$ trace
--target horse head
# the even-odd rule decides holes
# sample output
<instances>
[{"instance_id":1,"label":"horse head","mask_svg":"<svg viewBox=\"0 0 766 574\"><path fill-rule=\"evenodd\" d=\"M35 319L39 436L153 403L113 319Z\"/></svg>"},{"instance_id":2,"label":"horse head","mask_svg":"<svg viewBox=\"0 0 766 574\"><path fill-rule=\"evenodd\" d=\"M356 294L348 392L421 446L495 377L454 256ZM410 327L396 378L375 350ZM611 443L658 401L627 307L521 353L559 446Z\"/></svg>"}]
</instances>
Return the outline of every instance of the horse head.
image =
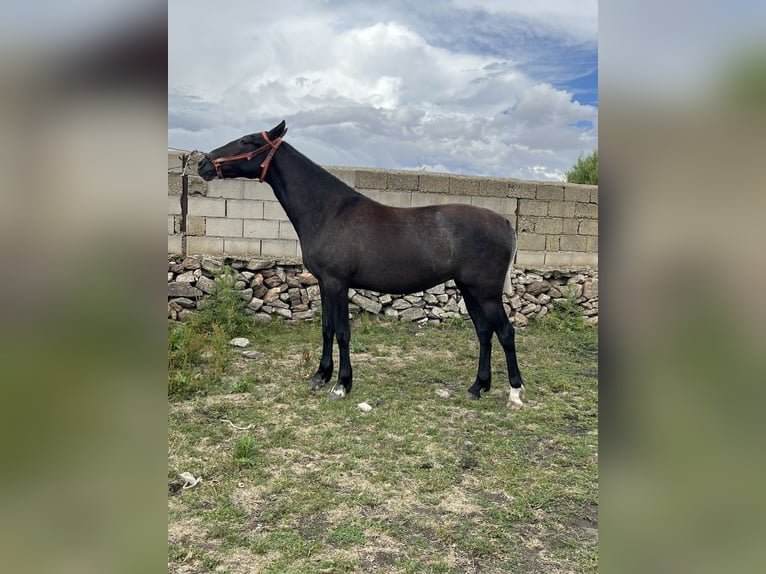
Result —
<instances>
[{"instance_id":1,"label":"horse head","mask_svg":"<svg viewBox=\"0 0 766 574\"><path fill-rule=\"evenodd\" d=\"M204 180L209 181L217 177L223 179L240 177L252 179L264 179L272 158L282 141L282 137L288 132L284 120L267 132L253 133L232 141L206 154L198 163L198 173Z\"/></svg>"}]
</instances>

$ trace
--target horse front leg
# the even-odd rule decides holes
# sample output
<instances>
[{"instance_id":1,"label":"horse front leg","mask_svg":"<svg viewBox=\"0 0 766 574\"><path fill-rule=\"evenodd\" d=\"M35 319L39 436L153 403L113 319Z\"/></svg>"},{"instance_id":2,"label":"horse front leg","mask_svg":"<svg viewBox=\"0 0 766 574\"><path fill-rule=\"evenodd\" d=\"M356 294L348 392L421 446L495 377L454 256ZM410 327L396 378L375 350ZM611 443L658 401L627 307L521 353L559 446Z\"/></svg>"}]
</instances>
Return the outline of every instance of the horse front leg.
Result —
<instances>
[{"instance_id":1,"label":"horse front leg","mask_svg":"<svg viewBox=\"0 0 766 574\"><path fill-rule=\"evenodd\" d=\"M314 391L319 389L327 383L331 379L334 368L333 359L333 346L335 334L335 325L332 311L330 307L328 298L324 296L321 282L320 284L320 291L322 310L322 334L323 342L322 353L318 369L312 377L310 381L310 390Z\"/></svg>"},{"instance_id":2,"label":"horse front leg","mask_svg":"<svg viewBox=\"0 0 766 574\"><path fill-rule=\"evenodd\" d=\"M344 285L337 285L335 289L327 289L326 294L330 308L335 329L335 333L339 349L339 358L340 362L337 381L328 395L331 400L341 399L351 392L352 384L352 372L349 347L350 339L350 330L347 289Z\"/></svg>"}]
</instances>

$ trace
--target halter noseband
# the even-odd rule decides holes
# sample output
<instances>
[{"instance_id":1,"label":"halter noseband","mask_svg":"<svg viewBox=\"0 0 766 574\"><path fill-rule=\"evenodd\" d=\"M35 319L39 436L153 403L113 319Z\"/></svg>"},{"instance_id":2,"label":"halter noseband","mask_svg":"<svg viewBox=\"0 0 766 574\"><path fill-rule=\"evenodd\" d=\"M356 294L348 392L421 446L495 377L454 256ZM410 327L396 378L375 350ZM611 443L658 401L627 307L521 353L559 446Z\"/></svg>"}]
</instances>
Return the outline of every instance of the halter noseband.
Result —
<instances>
[{"instance_id":1,"label":"halter noseband","mask_svg":"<svg viewBox=\"0 0 766 574\"><path fill-rule=\"evenodd\" d=\"M263 182L273 157L276 151L282 142L282 137L277 138L272 142L264 130L261 135L267 143L252 151L231 156L227 156L211 160L219 178L223 179L221 168L221 164L228 162L240 160L244 159L249 161L258 154L270 148L271 148L265 159L261 164L262 171L258 181Z\"/></svg>"}]
</instances>

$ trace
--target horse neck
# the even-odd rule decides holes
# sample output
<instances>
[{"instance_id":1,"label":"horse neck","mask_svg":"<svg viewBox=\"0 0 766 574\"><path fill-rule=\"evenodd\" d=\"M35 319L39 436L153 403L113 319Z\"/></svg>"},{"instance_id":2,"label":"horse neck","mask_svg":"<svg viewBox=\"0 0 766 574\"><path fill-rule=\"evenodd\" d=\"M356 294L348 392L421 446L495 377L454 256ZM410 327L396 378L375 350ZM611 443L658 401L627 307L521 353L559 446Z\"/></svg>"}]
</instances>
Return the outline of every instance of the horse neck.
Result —
<instances>
[{"instance_id":1,"label":"horse neck","mask_svg":"<svg viewBox=\"0 0 766 574\"><path fill-rule=\"evenodd\" d=\"M272 161L266 176L265 180L272 188L277 199L282 206L300 238L310 240L326 222L347 205L360 201L371 201L313 162L287 143L282 143Z\"/></svg>"}]
</instances>

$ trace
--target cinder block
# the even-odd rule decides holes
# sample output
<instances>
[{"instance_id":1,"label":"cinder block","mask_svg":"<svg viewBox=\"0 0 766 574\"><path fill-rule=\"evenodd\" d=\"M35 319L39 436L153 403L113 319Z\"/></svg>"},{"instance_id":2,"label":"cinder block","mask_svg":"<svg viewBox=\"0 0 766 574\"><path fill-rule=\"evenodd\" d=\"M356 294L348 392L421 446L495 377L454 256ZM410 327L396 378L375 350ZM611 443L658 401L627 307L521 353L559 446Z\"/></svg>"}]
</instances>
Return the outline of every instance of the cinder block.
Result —
<instances>
[{"instance_id":1,"label":"cinder block","mask_svg":"<svg viewBox=\"0 0 766 574\"><path fill-rule=\"evenodd\" d=\"M261 255L272 256L298 256L298 241L290 240L261 240Z\"/></svg>"},{"instance_id":2,"label":"cinder block","mask_svg":"<svg viewBox=\"0 0 766 574\"><path fill-rule=\"evenodd\" d=\"M187 190L189 196L194 195L206 196L208 189L208 183L200 177L193 175L189 175L187 179Z\"/></svg>"},{"instance_id":3,"label":"cinder block","mask_svg":"<svg viewBox=\"0 0 766 574\"><path fill-rule=\"evenodd\" d=\"M176 233L175 224L176 217L172 215L168 215L168 235L172 235Z\"/></svg>"},{"instance_id":4,"label":"cinder block","mask_svg":"<svg viewBox=\"0 0 766 574\"><path fill-rule=\"evenodd\" d=\"M587 237L578 235L560 235L560 247L561 251L584 252L587 250Z\"/></svg>"},{"instance_id":5,"label":"cinder block","mask_svg":"<svg viewBox=\"0 0 766 574\"><path fill-rule=\"evenodd\" d=\"M491 178L481 178L479 181L478 195L483 196L506 197L508 196L509 188L509 183L507 179Z\"/></svg>"},{"instance_id":6,"label":"cinder block","mask_svg":"<svg viewBox=\"0 0 766 574\"><path fill-rule=\"evenodd\" d=\"M286 213L279 202L275 201L266 201L263 205L263 218L269 220L288 221L289 219Z\"/></svg>"},{"instance_id":7,"label":"cinder block","mask_svg":"<svg viewBox=\"0 0 766 574\"><path fill-rule=\"evenodd\" d=\"M380 193L378 201L386 205L397 207L411 207L412 203L412 192L408 191L394 191L388 190Z\"/></svg>"},{"instance_id":8,"label":"cinder block","mask_svg":"<svg viewBox=\"0 0 766 574\"><path fill-rule=\"evenodd\" d=\"M168 215L180 215L182 211L181 210L181 204L179 196L169 195L168 198Z\"/></svg>"},{"instance_id":9,"label":"cinder block","mask_svg":"<svg viewBox=\"0 0 766 574\"><path fill-rule=\"evenodd\" d=\"M545 257L544 264L548 266L567 266L567 267L572 265L572 252L567 252L560 251L558 252L546 252Z\"/></svg>"},{"instance_id":10,"label":"cinder block","mask_svg":"<svg viewBox=\"0 0 766 574\"><path fill-rule=\"evenodd\" d=\"M168 235L168 254L173 255L183 255L182 242L182 235Z\"/></svg>"},{"instance_id":11,"label":"cinder block","mask_svg":"<svg viewBox=\"0 0 766 574\"><path fill-rule=\"evenodd\" d=\"M205 218L197 216L191 216L187 217L185 234L187 235L202 236L206 235L206 231Z\"/></svg>"},{"instance_id":12,"label":"cinder block","mask_svg":"<svg viewBox=\"0 0 766 574\"><path fill-rule=\"evenodd\" d=\"M479 178L451 175L449 178L449 193L451 194L474 195L478 193L479 187Z\"/></svg>"},{"instance_id":13,"label":"cinder block","mask_svg":"<svg viewBox=\"0 0 766 574\"><path fill-rule=\"evenodd\" d=\"M545 251L517 251L515 263L515 268L522 269L535 268L545 264Z\"/></svg>"},{"instance_id":14,"label":"cinder block","mask_svg":"<svg viewBox=\"0 0 766 574\"><path fill-rule=\"evenodd\" d=\"M586 236L586 252L598 252L598 236Z\"/></svg>"},{"instance_id":15,"label":"cinder block","mask_svg":"<svg viewBox=\"0 0 766 574\"><path fill-rule=\"evenodd\" d=\"M579 224L579 220L575 219L563 219L563 226L562 233L568 235L574 235L578 234Z\"/></svg>"},{"instance_id":16,"label":"cinder block","mask_svg":"<svg viewBox=\"0 0 766 574\"><path fill-rule=\"evenodd\" d=\"M359 189L355 191L357 191L366 197L375 201L381 202L380 201L381 194L386 193L385 190L369 189Z\"/></svg>"},{"instance_id":17,"label":"cinder block","mask_svg":"<svg viewBox=\"0 0 766 574\"><path fill-rule=\"evenodd\" d=\"M537 183L533 182L517 180L513 180L509 182L508 193L510 197L514 197L520 199L536 199Z\"/></svg>"},{"instance_id":18,"label":"cinder block","mask_svg":"<svg viewBox=\"0 0 766 574\"><path fill-rule=\"evenodd\" d=\"M556 235L547 235L546 238L546 251L558 251L561 249L560 244L560 236Z\"/></svg>"},{"instance_id":19,"label":"cinder block","mask_svg":"<svg viewBox=\"0 0 766 574\"><path fill-rule=\"evenodd\" d=\"M598 188L596 188L591 190L590 195L590 203L594 203L597 204L599 203L598 198Z\"/></svg>"},{"instance_id":20,"label":"cinder block","mask_svg":"<svg viewBox=\"0 0 766 574\"><path fill-rule=\"evenodd\" d=\"M519 250L530 251L545 251L546 247L546 236L542 235L527 233L518 233L517 238L517 247Z\"/></svg>"},{"instance_id":21,"label":"cinder block","mask_svg":"<svg viewBox=\"0 0 766 574\"><path fill-rule=\"evenodd\" d=\"M586 220L582 220L579 225L578 233L581 235L598 235L598 220L593 220L590 219Z\"/></svg>"},{"instance_id":22,"label":"cinder block","mask_svg":"<svg viewBox=\"0 0 766 574\"><path fill-rule=\"evenodd\" d=\"M213 217L225 217L226 213L226 202L224 199L201 197L195 197L188 197L188 214L193 215Z\"/></svg>"},{"instance_id":23,"label":"cinder block","mask_svg":"<svg viewBox=\"0 0 766 574\"><path fill-rule=\"evenodd\" d=\"M449 193L449 180L450 176L447 174L429 174L423 173L418 175L419 179L418 190L422 192L445 193Z\"/></svg>"},{"instance_id":24,"label":"cinder block","mask_svg":"<svg viewBox=\"0 0 766 574\"><path fill-rule=\"evenodd\" d=\"M563 229L563 220L560 218L553 218L550 217L546 218L540 218L535 225L535 233L550 234L561 234Z\"/></svg>"},{"instance_id":25,"label":"cinder block","mask_svg":"<svg viewBox=\"0 0 766 574\"><path fill-rule=\"evenodd\" d=\"M577 203L575 209L575 217L581 217L593 219L598 219L598 205L589 203Z\"/></svg>"},{"instance_id":26,"label":"cinder block","mask_svg":"<svg viewBox=\"0 0 766 574\"><path fill-rule=\"evenodd\" d=\"M566 183L564 190L564 200L567 201L588 203L590 201L590 197L592 186L583 186L585 185Z\"/></svg>"},{"instance_id":27,"label":"cinder block","mask_svg":"<svg viewBox=\"0 0 766 574\"><path fill-rule=\"evenodd\" d=\"M210 255L223 255L224 239L219 237L186 237L186 253L189 255L205 254Z\"/></svg>"},{"instance_id":28,"label":"cinder block","mask_svg":"<svg viewBox=\"0 0 766 574\"><path fill-rule=\"evenodd\" d=\"M355 169L346 167L330 166L323 166L328 172L339 179L347 185L353 188L357 187L356 186Z\"/></svg>"},{"instance_id":29,"label":"cinder block","mask_svg":"<svg viewBox=\"0 0 766 574\"><path fill-rule=\"evenodd\" d=\"M572 253L572 266L581 266L585 267L598 268L598 253Z\"/></svg>"},{"instance_id":30,"label":"cinder block","mask_svg":"<svg viewBox=\"0 0 766 574\"><path fill-rule=\"evenodd\" d=\"M274 201L276 200L270 185L256 180L245 180L243 183L243 199L247 200L270 201Z\"/></svg>"},{"instance_id":31,"label":"cinder block","mask_svg":"<svg viewBox=\"0 0 766 574\"><path fill-rule=\"evenodd\" d=\"M357 169L355 172L355 186L361 189L386 189L387 187L388 172L383 170L361 170Z\"/></svg>"},{"instance_id":32,"label":"cinder block","mask_svg":"<svg viewBox=\"0 0 766 574\"><path fill-rule=\"evenodd\" d=\"M388 190L410 192L418 189L419 184L418 175L417 173L398 172L391 172L388 174L387 187Z\"/></svg>"},{"instance_id":33,"label":"cinder block","mask_svg":"<svg viewBox=\"0 0 766 574\"><path fill-rule=\"evenodd\" d=\"M516 218L516 230L517 234L522 233L534 233L536 223L539 218L535 217L525 216L521 216Z\"/></svg>"},{"instance_id":34,"label":"cinder block","mask_svg":"<svg viewBox=\"0 0 766 574\"><path fill-rule=\"evenodd\" d=\"M537 186L536 198L540 200L563 201L564 197L564 189L563 185L544 182L540 182Z\"/></svg>"},{"instance_id":35,"label":"cinder block","mask_svg":"<svg viewBox=\"0 0 766 574\"><path fill-rule=\"evenodd\" d=\"M226 255L231 256L247 257L261 255L261 240L257 239L242 239L224 238L224 251Z\"/></svg>"},{"instance_id":36,"label":"cinder block","mask_svg":"<svg viewBox=\"0 0 766 574\"><path fill-rule=\"evenodd\" d=\"M517 206L517 199L513 198L482 196L472 196L471 200L473 205L490 209L498 213L507 217L515 215Z\"/></svg>"},{"instance_id":37,"label":"cinder block","mask_svg":"<svg viewBox=\"0 0 766 574\"><path fill-rule=\"evenodd\" d=\"M279 239L293 240L297 240L299 239L294 227L291 222L287 221L279 221Z\"/></svg>"},{"instance_id":38,"label":"cinder block","mask_svg":"<svg viewBox=\"0 0 766 574\"><path fill-rule=\"evenodd\" d=\"M168 195L177 196L182 195L182 177L177 174L168 173Z\"/></svg>"},{"instance_id":39,"label":"cinder block","mask_svg":"<svg viewBox=\"0 0 766 574\"><path fill-rule=\"evenodd\" d=\"M279 235L280 221L257 219L255 220L249 219L244 220L243 233L243 237L246 238L269 239L279 239Z\"/></svg>"},{"instance_id":40,"label":"cinder block","mask_svg":"<svg viewBox=\"0 0 766 574\"><path fill-rule=\"evenodd\" d=\"M571 202L555 201L550 201L548 208L548 215L557 217L572 218L575 214L575 203Z\"/></svg>"},{"instance_id":41,"label":"cinder block","mask_svg":"<svg viewBox=\"0 0 766 574\"><path fill-rule=\"evenodd\" d=\"M521 217L523 215L542 216L547 216L548 212L548 202L542 201L524 199L520 199L518 202L518 213Z\"/></svg>"},{"instance_id":42,"label":"cinder block","mask_svg":"<svg viewBox=\"0 0 766 574\"><path fill-rule=\"evenodd\" d=\"M248 219L264 219L264 201L254 200L245 200L227 199L227 209L226 213L228 217Z\"/></svg>"},{"instance_id":43,"label":"cinder block","mask_svg":"<svg viewBox=\"0 0 766 574\"><path fill-rule=\"evenodd\" d=\"M233 199L243 199L244 189L246 180L242 179L229 179L225 180L215 179L208 182L207 196L211 197Z\"/></svg>"},{"instance_id":44,"label":"cinder block","mask_svg":"<svg viewBox=\"0 0 766 574\"><path fill-rule=\"evenodd\" d=\"M206 235L213 237L243 237L243 219L223 218L212 218L208 217L206 220Z\"/></svg>"}]
</instances>

